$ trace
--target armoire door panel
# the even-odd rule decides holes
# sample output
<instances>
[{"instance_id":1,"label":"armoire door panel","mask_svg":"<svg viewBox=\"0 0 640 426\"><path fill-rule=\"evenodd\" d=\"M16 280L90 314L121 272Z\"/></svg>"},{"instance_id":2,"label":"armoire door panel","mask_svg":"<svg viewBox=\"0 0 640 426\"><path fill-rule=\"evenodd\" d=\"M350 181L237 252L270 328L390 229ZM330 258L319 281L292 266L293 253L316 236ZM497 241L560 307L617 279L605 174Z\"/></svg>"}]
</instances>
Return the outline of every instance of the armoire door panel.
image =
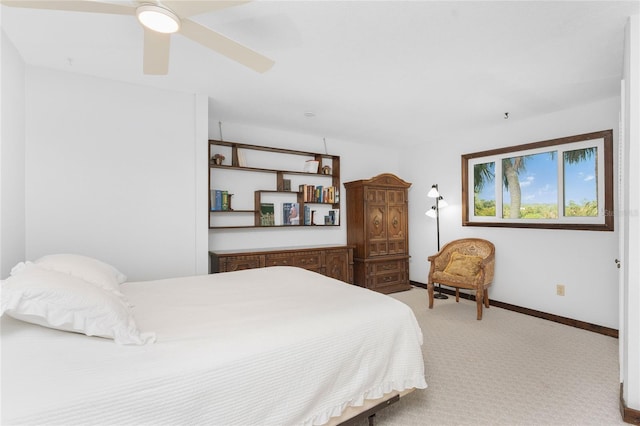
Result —
<instances>
[{"instance_id":1,"label":"armoire door panel","mask_svg":"<svg viewBox=\"0 0 640 426\"><path fill-rule=\"evenodd\" d=\"M388 217L389 221L388 228L388 239L404 239L406 235L406 219L407 215L404 206L392 205L388 207Z\"/></svg>"},{"instance_id":2,"label":"armoire door panel","mask_svg":"<svg viewBox=\"0 0 640 426\"><path fill-rule=\"evenodd\" d=\"M387 230L386 207L383 205L367 205L367 223L368 237L370 240L383 239L387 239Z\"/></svg>"}]
</instances>

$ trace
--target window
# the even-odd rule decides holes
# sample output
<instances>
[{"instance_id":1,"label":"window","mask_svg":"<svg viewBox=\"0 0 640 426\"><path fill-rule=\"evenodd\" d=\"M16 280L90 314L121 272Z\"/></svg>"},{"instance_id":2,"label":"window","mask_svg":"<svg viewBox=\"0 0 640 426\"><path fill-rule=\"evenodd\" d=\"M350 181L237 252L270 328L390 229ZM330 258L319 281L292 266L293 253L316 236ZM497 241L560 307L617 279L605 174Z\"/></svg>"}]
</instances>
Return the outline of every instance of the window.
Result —
<instances>
[{"instance_id":1,"label":"window","mask_svg":"<svg viewBox=\"0 0 640 426\"><path fill-rule=\"evenodd\" d=\"M490 226L613 231L613 151L612 130L586 134L463 155L462 160L463 204L463 226Z\"/></svg>"}]
</instances>

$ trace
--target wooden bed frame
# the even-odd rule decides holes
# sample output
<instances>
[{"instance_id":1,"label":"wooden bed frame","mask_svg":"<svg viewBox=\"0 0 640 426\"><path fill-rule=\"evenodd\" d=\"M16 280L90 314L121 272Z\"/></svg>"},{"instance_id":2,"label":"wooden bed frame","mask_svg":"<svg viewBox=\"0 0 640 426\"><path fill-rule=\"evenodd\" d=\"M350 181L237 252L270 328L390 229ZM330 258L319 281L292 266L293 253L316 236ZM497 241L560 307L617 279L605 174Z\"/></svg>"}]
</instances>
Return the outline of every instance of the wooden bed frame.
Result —
<instances>
[{"instance_id":1,"label":"wooden bed frame","mask_svg":"<svg viewBox=\"0 0 640 426\"><path fill-rule=\"evenodd\" d=\"M350 426L367 417L369 426L373 426L376 413L388 406L398 402L401 398L415 390L413 388L401 392L395 391L386 394L382 397L377 399L366 400L362 406L356 407L347 407L341 416L333 418L324 426Z\"/></svg>"}]
</instances>

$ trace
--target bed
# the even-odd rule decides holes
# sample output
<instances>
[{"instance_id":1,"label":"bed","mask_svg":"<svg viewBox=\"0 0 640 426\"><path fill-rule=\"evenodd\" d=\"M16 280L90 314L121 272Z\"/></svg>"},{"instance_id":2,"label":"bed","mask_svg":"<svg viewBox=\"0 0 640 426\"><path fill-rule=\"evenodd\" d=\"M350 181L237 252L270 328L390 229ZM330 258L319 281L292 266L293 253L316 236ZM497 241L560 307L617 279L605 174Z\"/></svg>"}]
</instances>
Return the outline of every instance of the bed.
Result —
<instances>
[{"instance_id":1,"label":"bed","mask_svg":"<svg viewBox=\"0 0 640 426\"><path fill-rule=\"evenodd\" d=\"M1 317L2 349L2 424L91 424L120 425L130 424L249 425L318 425L335 422L344 412L354 412L367 401L426 387L422 350L422 333L410 307L390 297L299 268L278 266L217 274L120 284L119 291L128 302L137 327L145 338L138 344L117 344L111 339L67 332L28 323L6 315ZM2 312L12 312L6 305Z\"/></svg>"}]
</instances>

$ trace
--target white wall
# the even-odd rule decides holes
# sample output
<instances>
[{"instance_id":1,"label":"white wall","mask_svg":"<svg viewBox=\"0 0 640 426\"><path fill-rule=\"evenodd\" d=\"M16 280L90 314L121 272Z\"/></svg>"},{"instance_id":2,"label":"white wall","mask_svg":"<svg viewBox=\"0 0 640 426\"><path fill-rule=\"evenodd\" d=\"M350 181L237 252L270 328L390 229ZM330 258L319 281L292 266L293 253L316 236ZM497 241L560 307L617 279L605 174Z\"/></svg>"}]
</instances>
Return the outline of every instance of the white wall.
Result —
<instances>
[{"instance_id":1,"label":"white wall","mask_svg":"<svg viewBox=\"0 0 640 426\"><path fill-rule=\"evenodd\" d=\"M453 239L465 237L477 237L489 239L496 245L496 266L495 281L488 293L491 299L617 329L618 325L618 290L617 271L614 262L618 252L618 232L609 232L473 227L462 227L461 196L461 155L468 153L608 129L614 129L614 160L617 156L619 98L612 98L599 102L526 120L518 120L517 110L511 111L511 119L501 121L501 126L473 132L453 133L448 139L436 141L439 149L417 147L405 159L409 172L406 179L415 182L411 194L410 217L412 244L410 274L412 280L426 283L428 274L427 257L437 251L435 222L423 214L434 203L425 196L431 185L437 183L449 206L441 211L440 225L441 245ZM556 295L556 284L566 285L566 295L562 297Z\"/></svg>"},{"instance_id":2,"label":"white wall","mask_svg":"<svg viewBox=\"0 0 640 426\"><path fill-rule=\"evenodd\" d=\"M212 113L207 121L206 102L201 97L34 67L27 67L27 96L26 259L33 259L49 253L72 252L93 256L113 264L126 273L131 281L208 272L208 250L346 243L346 225L331 229L277 230L252 230L227 232L207 231L207 138L219 139L218 121ZM398 156L381 147L363 150L361 145L327 138L328 152L341 156L342 182L370 177L387 172L400 174ZM299 134L247 125L223 123L224 139L246 143L322 152L324 148L322 136ZM206 121L211 123L207 136Z\"/></svg>"},{"instance_id":3,"label":"white wall","mask_svg":"<svg viewBox=\"0 0 640 426\"><path fill-rule=\"evenodd\" d=\"M0 278L5 279L9 274L10 270L16 263L25 260L25 100L25 80L24 75L25 65L19 54L2 30L1 35L1 57L0 78L1 82L0 135Z\"/></svg>"},{"instance_id":4,"label":"white wall","mask_svg":"<svg viewBox=\"0 0 640 426\"><path fill-rule=\"evenodd\" d=\"M202 103L195 95L161 90L75 74L27 66L26 113L27 129L26 168L26 257L31 260L46 254L70 252L92 256L113 264L132 280L141 280L204 273L198 265L198 257L206 256L205 220L203 215L198 228L197 160L206 152L206 140L197 140L198 129L202 127ZM201 138L206 136L206 129L199 132Z\"/></svg>"},{"instance_id":5,"label":"white wall","mask_svg":"<svg viewBox=\"0 0 640 426\"><path fill-rule=\"evenodd\" d=\"M622 282L620 342L621 364L621 380L623 384L623 399L628 407L640 411L640 268L638 261L640 254L640 173L638 169L640 162L640 98L640 17L636 15L631 17L626 28L625 45L623 111L624 133L623 147L625 162L623 168L625 172L623 195L623 217L625 228L625 234L623 240L622 272L623 276Z\"/></svg>"},{"instance_id":6,"label":"white wall","mask_svg":"<svg viewBox=\"0 0 640 426\"><path fill-rule=\"evenodd\" d=\"M337 140L325 135L302 134L244 124L222 122L222 138L227 141L322 153L324 149L323 136L326 140L328 154L340 156L341 183L362 179L367 179L382 173L393 173L405 179L399 160L399 153L387 147L371 147L349 141ZM330 244L346 244L346 211L345 196L341 200L341 223L340 227L322 228L281 228L234 230L209 230L209 247L211 251L232 249L253 248L283 247ZM219 123L215 110L210 113L209 135L210 139L220 139ZM341 190L344 195L344 185ZM250 188L251 191L260 188Z\"/></svg>"}]
</instances>

